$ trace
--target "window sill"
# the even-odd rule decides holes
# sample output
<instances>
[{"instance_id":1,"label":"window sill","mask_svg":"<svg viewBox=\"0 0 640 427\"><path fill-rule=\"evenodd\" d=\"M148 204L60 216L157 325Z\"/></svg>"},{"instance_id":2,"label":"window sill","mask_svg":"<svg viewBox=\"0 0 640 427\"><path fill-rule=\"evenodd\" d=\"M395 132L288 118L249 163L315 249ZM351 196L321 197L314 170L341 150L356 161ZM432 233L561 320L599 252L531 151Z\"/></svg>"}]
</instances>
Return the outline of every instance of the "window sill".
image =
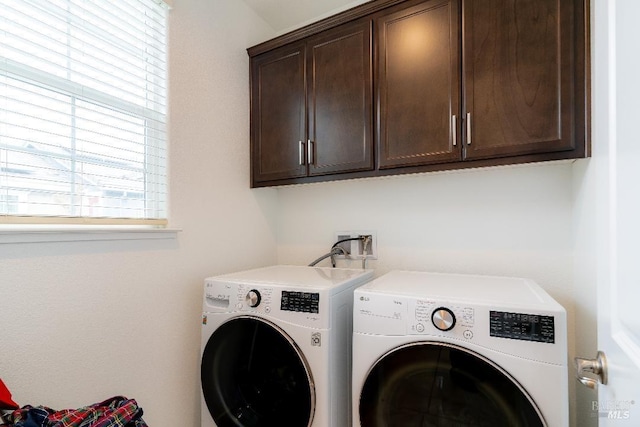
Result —
<instances>
[{"instance_id":1,"label":"window sill","mask_svg":"<svg viewBox=\"0 0 640 427\"><path fill-rule=\"evenodd\" d=\"M168 228L145 228L119 227L113 228L109 227L93 228L67 227L25 228L20 227L14 229L0 228L0 244L29 243L51 243L60 242L91 241L143 240L166 239L177 239L177 233L182 229Z\"/></svg>"}]
</instances>

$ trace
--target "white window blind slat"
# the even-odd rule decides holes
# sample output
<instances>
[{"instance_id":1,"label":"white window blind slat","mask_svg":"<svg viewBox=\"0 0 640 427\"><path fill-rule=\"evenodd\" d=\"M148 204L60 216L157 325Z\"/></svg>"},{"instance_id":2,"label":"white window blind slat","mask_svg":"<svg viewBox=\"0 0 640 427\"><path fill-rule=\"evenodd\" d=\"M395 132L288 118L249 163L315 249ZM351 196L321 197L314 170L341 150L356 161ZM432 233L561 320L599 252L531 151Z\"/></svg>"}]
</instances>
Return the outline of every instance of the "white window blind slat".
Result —
<instances>
[{"instance_id":1,"label":"white window blind slat","mask_svg":"<svg viewBox=\"0 0 640 427\"><path fill-rule=\"evenodd\" d=\"M38 19L46 25L66 31L77 31L107 41L111 40L112 45L121 46L121 51L137 52L141 42L147 43L148 38L160 41L166 38L165 16L159 17L158 22L151 19L155 15L148 15L146 9L134 10L130 7L139 2L117 1L104 1L64 0L60 1L24 0L19 1L8 0L16 14L22 14L26 19L35 13L42 18ZM162 44L145 46L149 52L157 51L159 59L163 57L167 46Z\"/></svg>"},{"instance_id":2,"label":"white window blind slat","mask_svg":"<svg viewBox=\"0 0 640 427\"><path fill-rule=\"evenodd\" d=\"M0 99L5 99L5 102L14 102L51 112L57 111L58 107L68 105L68 96L61 94L61 88L69 95L75 95L80 98L89 98L95 100L102 100L102 105L111 105L125 111L136 112L138 116L146 116L149 121L146 126L150 130L162 132L166 127L166 116L157 110L164 111L161 105L155 104L156 109L140 107L109 95L98 92L94 92L90 89L77 85L72 84L64 80L53 78L36 71L23 67L23 78L16 77L16 66L11 67L10 61L0 62L0 79L2 79L2 71L5 72L4 86L6 90L4 94L0 94ZM59 91L48 90L47 87L57 87ZM41 97L48 99L39 101L32 101ZM23 79L29 76L29 80ZM123 120L125 122L134 120Z\"/></svg>"},{"instance_id":3,"label":"white window blind slat","mask_svg":"<svg viewBox=\"0 0 640 427\"><path fill-rule=\"evenodd\" d=\"M0 27L12 41L15 45L29 44L28 48L17 49L16 52L26 52L33 56L51 64L65 65L68 54L69 43L73 44L75 55L82 54L82 58L77 59L80 63L91 64L96 61L112 66L112 62L104 62L105 57L116 57L120 59L119 63L127 65L122 71L126 72L137 69L148 70L150 65L160 68L159 73L166 73L166 49L161 51L153 50L153 45L144 52L144 57L148 61L141 67L139 47L129 42L133 40L139 44L149 40L148 36L143 39L133 37L130 33L120 32L114 34L105 31L101 33L85 22L80 21L87 28L82 28L72 22L67 25L74 30L72 31L58 25L47 25L37 20L38 16L29 15L24 11L13 9L13 13L0 21ZM92 54L96 50L107 52L109 56ZM18 6L22 2L13 2ZM144 25L143 21L135 25ZM85 5L92 5L89 1ZM107 6L110 2L104 2Z\"/></svg>"},{"instance_id":4,"label":"white window blind slat","mask_svg":"<svg viewBox=\"0 0 640 427\"><path fill-rule=\"evenodd\" d=\"M120 160L131 160L131 156L139 156L136 160L140 161L140 156L144 154L145 145L144 138L158 140L147 133L157 133L157 128L153 126L146 126L140 121L134 122L132 117L121 115L116 117L116 112L104 109L78 100L76 105L75 116L75 143L84 143L84 152L89 155L97 155ZM6 111L6 129L5 136L16 140L36 142L42 147L58 147L52 141L69 141L68 136L64 133L69 127L70 115L62 111L42 107L43 101L39 103L31 103L23 102L19 94L10 96L0 98L13 103L13 108ZM163 156L154 163L159 164L166 160L163 149L155 150ZM57 106L65 107L66 103L62 100L56 100ZM28 141L19 137L28 133ZM23 127L21 123L27 123L31 128ZM51 151L52 156L57 155Z\"/></svg>"},{"instance_id":5,"label":"white window blind slat","mask_svg":"<svg viewBox=\"0 0 640 427\"><path fill-rule=\"evenodd\" d=\"M132 81L126 77L131 74L129 70L122 69L105 64L104 68L100 70L94 67L87 67L80 64L76 67L70 80L65 74L69 74L67 68L52 62L43 62L39 57L37 61L33 55L22 52L17 53L13 48L0 48L0 55L7 59L4 67L8 73L15 68L14 63L25 64L27 62L35 66L29 74L35 77L40 73L37 69L45 69L49 79L56 78L66 80L71 84L83 86L87 89L92 88L108 93L119 95L123 99L141 106L147 106L151 103L157 104L161 108L166 108L166 87L154 84L145 89L149 83L149 79L158 79L153 71L146 72L147 78Z\"/></svg>"},{"instance_id":6,"label":"white window blind slat","mask_svg":"<svg viewBox=\"0 0 640 427\"><path fill-rule=\"evenodd\" d=\"M0 0L0 222L14 223L59 221L66 224L75 217L81 223L131 223L166 224L167 207L166 104L167 81L166 42L166 4L157 0L120 0L116 2L93 0Z\"/></svg>"}]
</instances>

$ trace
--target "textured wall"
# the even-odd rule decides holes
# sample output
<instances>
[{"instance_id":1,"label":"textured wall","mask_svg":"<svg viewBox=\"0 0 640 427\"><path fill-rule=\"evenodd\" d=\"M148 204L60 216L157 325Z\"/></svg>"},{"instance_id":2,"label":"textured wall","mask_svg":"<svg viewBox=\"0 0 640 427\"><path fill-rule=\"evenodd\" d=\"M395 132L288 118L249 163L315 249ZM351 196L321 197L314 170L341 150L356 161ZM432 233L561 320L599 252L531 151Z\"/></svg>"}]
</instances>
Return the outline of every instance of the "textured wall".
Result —
<instances>
[{"instance_id":1,"label":"textured wall","mask_svg":"<svg viewBox=\"0 0 640 427\"><path fill-rule=\"evenodd\" d=\"M286 187L279 190L279 259L303 264L331 246L335 230L377 230L379 259L370 264L380 274L394 268L529 276L539 281L560 299L565 299L571 288L572 260L572 163L555 163L448 172Z\"/></svg>"}]
</instances>

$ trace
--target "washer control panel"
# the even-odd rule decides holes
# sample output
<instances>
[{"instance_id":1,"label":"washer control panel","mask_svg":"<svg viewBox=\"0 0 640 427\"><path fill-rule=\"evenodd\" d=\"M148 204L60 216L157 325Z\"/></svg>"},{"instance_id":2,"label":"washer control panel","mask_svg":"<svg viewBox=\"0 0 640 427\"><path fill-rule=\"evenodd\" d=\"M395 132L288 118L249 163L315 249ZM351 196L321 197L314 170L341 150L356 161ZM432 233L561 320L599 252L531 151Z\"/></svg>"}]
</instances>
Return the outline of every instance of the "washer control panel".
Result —
<instances>
[{"instance_id":1,"label":"washer control panel","mask_svg":"<svg viewBox=\"0 0 640 427\"><path fill-rule=\"evenodd\" d=\"M326 299L323 290L310 289L306 288L299 290L295 288L283 289L279 286L270 286L257 283L238 283L210 280L206 280L204 292L203 313L234 313L248 315L257 315L285 321L299 325L305 325L316 328L327 328L331 319L327 315L328 305L321 303Z\"/></svg>"},{"instance_id":2,"label":"washer control panel","mask_svg":"<svg viewBox=\"0 0 640 427\"><path fill-rule=\"evenodd\" d=\"M212 282L205 282L205 298L203 311L209 311L213 309L216 311L233 311L237 310L258 311L270 311L271 309L274 291L272 288L230 283Z\"/></svg>"},{"instance_id":3,"label":"washer control panel","mask_svg":"<svg viewBox=\"0 0 640 427\"><path fill-rule=\"evenodd\" d=\"M315 292L285 291L283 289L281 296L281 310L308 313L319 313L319 303L320 297L319 293Z\"/></svg>"}]
</instances>

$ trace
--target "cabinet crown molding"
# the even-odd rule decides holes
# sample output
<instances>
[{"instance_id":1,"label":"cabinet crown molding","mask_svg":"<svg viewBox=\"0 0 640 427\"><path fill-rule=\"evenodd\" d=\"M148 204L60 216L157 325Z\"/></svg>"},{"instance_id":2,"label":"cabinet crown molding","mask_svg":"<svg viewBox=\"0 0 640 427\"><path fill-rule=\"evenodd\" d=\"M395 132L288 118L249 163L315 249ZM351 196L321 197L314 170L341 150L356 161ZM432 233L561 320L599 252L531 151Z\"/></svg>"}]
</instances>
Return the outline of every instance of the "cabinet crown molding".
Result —
<instances>
[{"instance_id":1,"label":"cabinet crown molding","mask_svg":"<svg viewBox=\"0 0 640 427\"><path fill-rule=\"evenodd\" d=\"M277 37L248 48L247 51L249 56L253 57L282 46L322 32L345 23L366 17L376 12L391 6L405 2L407 0L374 0L363 4L297 29Z\"/></svg>"}]
</instances>

